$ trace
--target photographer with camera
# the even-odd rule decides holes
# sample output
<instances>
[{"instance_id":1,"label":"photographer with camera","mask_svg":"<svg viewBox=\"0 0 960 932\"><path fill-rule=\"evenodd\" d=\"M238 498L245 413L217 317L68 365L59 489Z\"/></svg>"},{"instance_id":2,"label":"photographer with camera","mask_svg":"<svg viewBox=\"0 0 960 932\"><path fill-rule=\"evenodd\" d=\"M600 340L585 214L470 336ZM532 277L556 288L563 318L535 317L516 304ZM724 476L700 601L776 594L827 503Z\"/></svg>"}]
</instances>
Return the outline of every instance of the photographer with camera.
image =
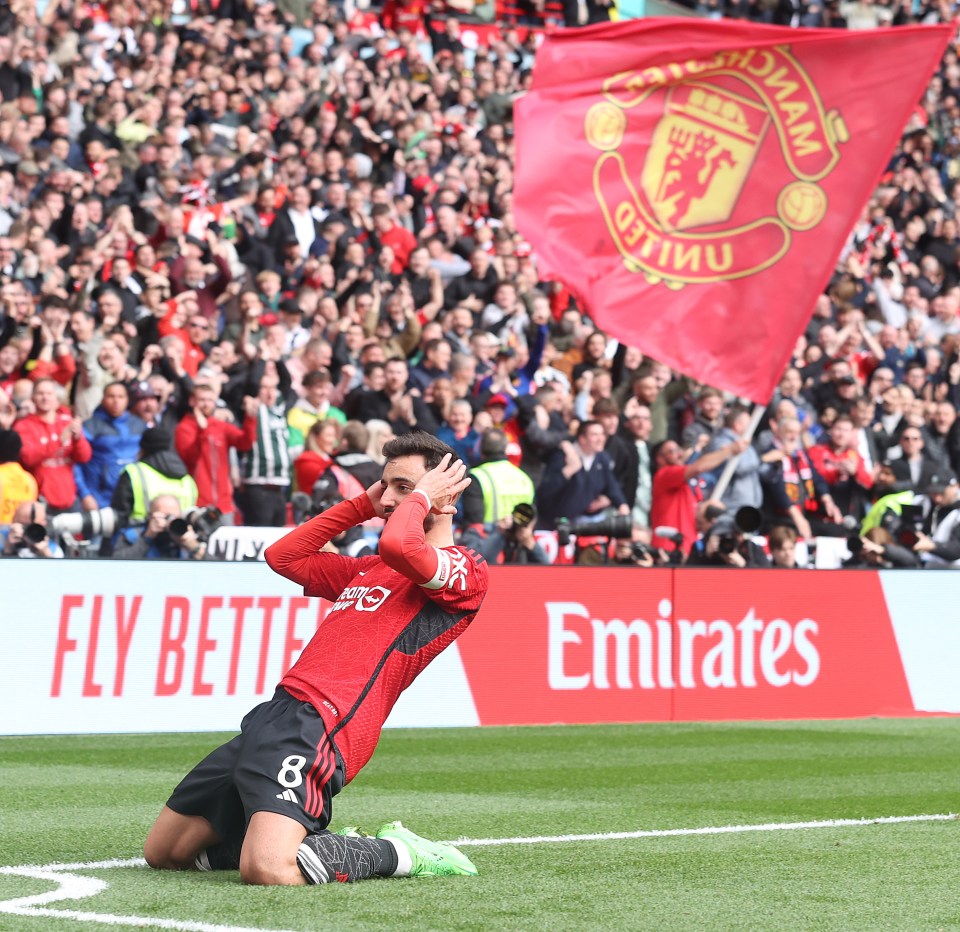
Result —
<instances>
[{"instance_id":1,"label":"photographer with camera","mask_svg":"<svg viewBox=\"0 0 960 932\"><path fill-rule=\"evenodd\" d=\"M707 534L702 553L693 552L688 563L713 566L726 566L738 568L769 568L770 562L763 548L754 541L753 537L758 531L762 522L761 510L751 506L742 506L733 514L727 511L715 519Z\"/></svg>"},{"instance_id":2,"label":"photographer with camera","mask_svg":"<svg viewBox=\"0 0 960 932\"><path fill-rule=\"evenodd\" d=\"M939 467L930 476L924 489L924 494L930 505L929 509L925 508L920 530L901 542L912 545L913 553L918 554L924 568L960 568L960 488L956 474L947 467Z\"/></svg>"},{"instance_id":3,"label":"photographer with camera","mask_svg":"<svg viewBox=\"0 0 960 932\"><path fill-rule=\"evenodd\" d=\"M510 515L503 518L487 534L482 543L475 547L490 563L501 563L509 565L549 565L550 560L546 552L534 537L536 514L532 504L520 502L516 505ZM465 533L463 541L468 541L469 537Z\"/></svg>"},{"instance_id":4,"label":"photographer with camera","mask_svg":"<svg viewBox=\"0 0 960 932\"><path fill-rule=\"evenodd\" d=\"M617 565L650 568L661 565L668 565L671 561L671 556L665 551L653 548L650 544L651 531L647 529L634 529L632 536L615 539L613 563Z\"/></svg>"},{"instance_id":5,"label":"photographer with camera","mask_svg":"<svg viewBox=\"0 0 960 932\"><path fill-rule=\"evenodd\" d=\"M48 534L48 521L46 505L42 502L22 502L15 510L13 522L7 527L0 530L4 537L2 557L35 558L64 558L64 553L57 541Z\"/></svg>"},{"instance_id":6,"label":"photographer with camera","mask_svg":"<svg viewBox=\"0 0 960 932\"><path fill-rule=\"evenodd\" d=\"M852 556L842 564L846 568L891 569L892 568L919 568L921 564L919 556L908 547L897 543L889 530L884 527L874 527L861 537L851 537L848 541L848 547Z\"/></svg>"},{"instance_id":7,"label":"photographer with camera","mask_svg":"<svg viewBox=\"0 0 960 932\"><path fill-rule=\"evenodd\" d=\"M207 551L209 535L218 527L219 513L214 509L194 509L184 517L177 497L170 494L160 494L149 503L149 515L146 525L141 528L128 528L122 531L112 553L114 559L138 560L145 559L170 560L215 560Z\"/></svg>"},{"instance_id":8,"label":"photographer with camera","mask_svg":"<svg viewBox=\"0 0 960 932\"><path fill-rule=\"evenodd\" d=\"M197 504L198 492L196 482L188 473L185 464L173 449L173 435L163 427L146 428L141 436L138 460L124 467L117 482L110 504L116 514L117 525L121 528L145 523L149 514L149 503L162 493L176 496L182 510L189 510Z\"/></svg>"}]
</instances>

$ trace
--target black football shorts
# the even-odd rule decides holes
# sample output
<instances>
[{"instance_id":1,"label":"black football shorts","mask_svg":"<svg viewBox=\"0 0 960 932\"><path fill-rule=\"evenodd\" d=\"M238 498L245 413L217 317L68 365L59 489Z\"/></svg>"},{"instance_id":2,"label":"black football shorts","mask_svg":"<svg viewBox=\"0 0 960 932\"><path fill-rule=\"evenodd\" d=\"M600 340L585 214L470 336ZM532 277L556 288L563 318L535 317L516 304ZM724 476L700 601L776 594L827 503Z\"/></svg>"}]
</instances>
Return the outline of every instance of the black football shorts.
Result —
<instances>
[{"instance_id":1,"label":"black football shorts","mask_svg":"<svg viewBox=\"0 0 960 932\"><path fill-rule=\"evenodd\" d=\"M311 705L293 697L283 689L278 689L272 699L255 707L243 719L240 735L213 751L180 782L167 802L168 807L183 815L200 816L208 820L223 842L236 842L242 838L253 813L263 811L281 814L297 821L311 834L324 829L330 822L333 796L343 787L344 767L319 715Z\"/></svg>"}]
</instances>

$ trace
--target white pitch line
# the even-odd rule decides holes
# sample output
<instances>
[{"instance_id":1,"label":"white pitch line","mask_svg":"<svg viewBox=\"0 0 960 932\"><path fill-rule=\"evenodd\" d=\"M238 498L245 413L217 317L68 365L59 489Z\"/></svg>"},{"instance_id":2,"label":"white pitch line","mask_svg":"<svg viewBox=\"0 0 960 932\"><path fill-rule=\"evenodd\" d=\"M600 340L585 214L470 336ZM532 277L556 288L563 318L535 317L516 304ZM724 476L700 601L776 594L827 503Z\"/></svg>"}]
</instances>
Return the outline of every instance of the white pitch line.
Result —
<instances>
[{"instance_id":1,"label":"white pitch line","mask_svg":"<svg viewBox=\"0 0 960 932\"><path fill-rule=\"evenodd\" d=\"M249 927L231 926L191 921L183 921L149 917L127 916L76 911L39 908L30 908L11 910L0 908L0 912L4 912L31 917L45 917L72 920L78 922L96 922L104 925L125 926L171 930L175 932L304 932L301 930L265 929L261 927Z\"/></svg>"},{"instance_id":2,"label":"white pitch line","mask_svg":"<svg viewBox=\"0 0 960 932\"><path fill-rule=\"evenodd\" d=\"M924 815L881 817L869 819L845 819L787 823L773 823L753 825L741 825L621 832L487 839L459 839L451 843L459 846L492 846L558 843L585 841L615 840L680 836L731 834L751 832L786 831L793 830L920 822L948 821L958 819L958 814Z\"/></svg>"},{"instance_id":3,"label":"white pitch line","mask_svg":"<svg viewBox=\"0 0 960 932\"><path fill-rule=\"evenodd\" d=\"M0 914L55 918L83 922L96 922L106 925L161 929L177 932L292 932L292 930L272 930L150 917L128 916L48 908L45 904L65 900L92 897L105 890L109 884L99 879L77 876L76 871L108 869L118 867L146 867L146 862L141 858L71 863L55 863L42 866L28 865L0 867L0 874L26 877L48 881L57 885L56 889L40 894L0 902ZM924 815L880 817L869 819L843 819L787 823L776 823L602 833L486 839L460 839L454 842L459 846L492 846L563 843L582 841L593 841L766 832L908 823L949 821L958 819L958 814Z\"/></svg>"}]
</instances>

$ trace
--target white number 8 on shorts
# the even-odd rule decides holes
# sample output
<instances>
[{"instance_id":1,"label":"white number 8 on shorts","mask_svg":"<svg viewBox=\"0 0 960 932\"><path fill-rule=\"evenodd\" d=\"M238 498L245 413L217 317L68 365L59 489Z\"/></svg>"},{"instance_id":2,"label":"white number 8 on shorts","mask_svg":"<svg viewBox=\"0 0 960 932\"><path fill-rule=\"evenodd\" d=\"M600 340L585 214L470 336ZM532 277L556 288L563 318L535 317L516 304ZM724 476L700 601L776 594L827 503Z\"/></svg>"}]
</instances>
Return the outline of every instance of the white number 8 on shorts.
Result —
<instances>
[{"instance_id":1,"label":"white number 8 on shorts","mask_svg":"<svg viewBox=\"0 0 960 932\"><path fill-rule=\"evenodd\" d=\"M306 762L306 758L299 755L290 755L282 762L282 766L277 776L277 780L280 785L289 788L299 787L303 781L301 771Z\"/></svg>"}]
</instances>

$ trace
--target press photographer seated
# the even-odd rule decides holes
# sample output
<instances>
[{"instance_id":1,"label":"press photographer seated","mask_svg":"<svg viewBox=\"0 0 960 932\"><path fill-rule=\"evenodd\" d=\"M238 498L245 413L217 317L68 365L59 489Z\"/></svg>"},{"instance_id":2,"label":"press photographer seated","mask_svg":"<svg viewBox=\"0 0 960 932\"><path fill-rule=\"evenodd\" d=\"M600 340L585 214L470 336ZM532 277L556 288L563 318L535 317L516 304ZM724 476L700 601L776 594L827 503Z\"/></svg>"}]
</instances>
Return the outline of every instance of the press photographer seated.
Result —
<instances>
[{"instance_id":1,"label":"press photographer seated","mask_svg":"<svg viewBox=\"0 0 960 932\"><path fill-rule=\"evenodd\" d=\"M150 502L149 515L146 525L138 528L128 528L122 531L112 553L113 559L212 560L217 559L207 552L208 538L218 525L219 513L214 509L195 509L184 518L178 499L174 495L163 494L156 497Z\"/></svg>"},{"instance_id":2,"label":"press photographer seated","mask_svg":"<svg viewBox=\"0 0 960 932\"><path fill-rule=\"evenodd\" d=\"M462 536L461 545L473 547L491 563L500 563L516 565L546 565L550 563L549 557L534 536L536 513L532 505L528 503L518 503L507 517L503 518L487 532L481 540L475 529L467 529Z\"/></svg>"},{"instance_id":3,"label":"press photographer seated","mask_svg":"<svg viewBox=\"0 0 960 932\"><path fill-rule=\"evenodd\" d=\"M46 505L42 502L22 502L15 510L13 522L0 531L4 536L3 557L36 558L63 558L64 552L54 537L49 534Z\"/></svg>"},{"instance_id":4,"label":"press photographer seated","mask_svg":"<svg viewBox=\"0 0 960 932\"><path fill-rule=\"evenodd\" d=\"M763 519L759 509L744 505L733 514L725 512L718 516L707 533L702 551L696 548L691 551L687 564L694 565L726 566L740 568L766 568L770 566L770 561L762 547L753 540L754 536L759 530Z\"/></svg>"}]
</instances>

